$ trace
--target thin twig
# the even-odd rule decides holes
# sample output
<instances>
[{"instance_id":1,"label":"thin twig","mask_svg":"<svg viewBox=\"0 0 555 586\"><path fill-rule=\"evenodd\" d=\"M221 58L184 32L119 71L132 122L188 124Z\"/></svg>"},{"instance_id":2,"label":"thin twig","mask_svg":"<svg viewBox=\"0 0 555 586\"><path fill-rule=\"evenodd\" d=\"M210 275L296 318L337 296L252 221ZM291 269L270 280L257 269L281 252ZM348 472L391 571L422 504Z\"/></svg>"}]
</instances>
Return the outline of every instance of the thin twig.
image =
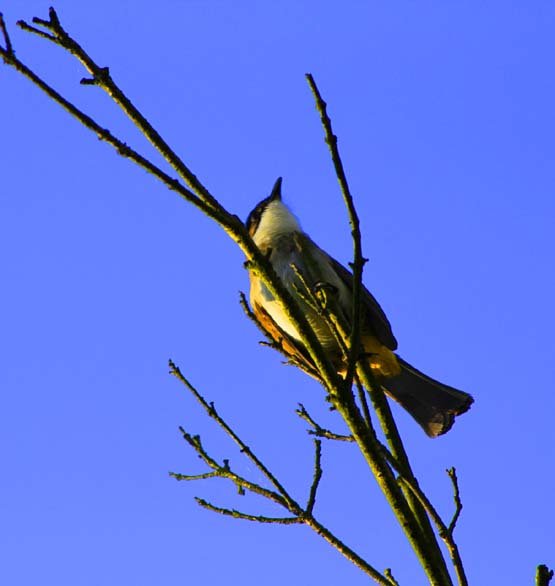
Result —
<instances>
[{"instance_id":1,"label":"thin twig","mask_svg":"<svg viewBox=\"0 0 555 586\"><path fill-rule=\"evenodd\" d=\"M14 54L13 47L11 41L5 22L4 18L2 13L0 11L0 30L4 40L5 44L5 49L6 53L13 56Z\"/></svg>"},{"instance_id":2,"label":"thin twig","mask_svg":"<svg viewBox=\"0 0 555 586\"><path fill-rule=\"evenodd\" d=\"M241 450L255 465L284 498L288 505L294 510L302 510L301 508L289 494L283 486L271 472L243 441L238 436L224 420L220 417L215 408L213 403L208 403L204 397L199 392L186 378L175 364L171 360L169 361L170 373L184 384L203 407L209 416L213 418L235 443L238 445Z\"/></svg>"},{"instance_id":3,"label":"thin twig","mask_svg":"<svg viewBox=\"0 0 555 586\"><path fill-rule=\"evenodd\" d=\"M213 478L221 478L221 475L216 471L206 473L194 475L188 475L180 473L170 472L169 476L179 481L191 481L208 479Z\"/></svg>"},{"instance_id":4,"label":"thin twig","mask_svg":"<svg viewBox=\"0 0 555 586\"><path fill-rule=\"evenodd\" d=\"M32 33L36 35L47 39L52 42L57 43L57 38L54 36L48 33L30 25L23 20L19 20L16 24L24 31ZM32 20L35 22L35 19Z\"/></svg>"},{"instance_id":5,"label":"thin twig","mask_svg":"<svg viewBox=\"0 0 555 586\"><path fill-rule=\"evenodd\" d=\"M108 143L122 156L129 159L153 175L169 188L197 207L204 213L209 214L210 210L188 189L180 184L178 180L170 176L115 136L108 130L102 127L90 117L66 99L21 62L13 53L10 54L0 47L0 53L8 63L42 90L84 126L96 134L99 139Z\"/></svg>"},{"instance_id":6,"label":"thin twig","mask_svg":"<svg viewBox=\"0 0 555 586\"><path fill-rule=\"evenodd\" d=\"M51 22L49 19L48 21L40 18L38 17L33 17L32 20L33 23L38 24L46 28L50 29L51 27Z\"/></svg>"},{"instance_id":7,"label":"thin twig","mask_svg":"<svg viewBox=\"0 0 555 586\"><path fill-rule=\"evenodd\" d=\"M360 351L360 330L362 275L364 264L368 261L362 257L362 238L358 216L348 184L342 161L339 153L337 136L333 132L331 120L327 113L327 105L321 95L313 76L308 72L306 78L313 94L325 133L325 139L330 151L337 178L339 183L342 195L348 211L354 248L354 259L351 265L353 272L353 289L350 343L350 349L345 380L348 385L352 384Z\"/></svg>"},{"instance_id":8,"label":"thin twig","mask_svg":"<svg viewBox=\"0 0 555 586\"><path fill-rule=\"evenodd\" d=\"M112 78L108 68L99 66L81 46L63 27L54 8L49 8L49 21L34 18L33 21L54 32L53 36L47 35L27 25L27 31L35 34L39 34L74 55L90 73L94 82L106 92L135 124L141 129L146 137L189 186L207 205L220 213L224 212L223 208L173 150L129 99Z\"/></svg>"},{"instance_id":9,"label":"thin twig","mask_svg":"<svg viewBox=\"0 0 555 586\"><path fill-rule=\"evenodd\" d=\"M379 572L371 566L362 558L336 537L313 517L307 517L303 521L314 530L318 534L363 571L369 575L379 584L383 586L395 586L395 582Z\"/></svg>"},{"instance_id":10,"label":"thin twig","mask_svg":"<svg viewBox=\"0 0 555 586\"><path fill-rule=\"evenodd\" d=\"M299 407L296 411L297 415L309 423L314 428L308 430L308 433L315 436L331 440L347 442L354 442L355 440L352 435L337 434L319 425L308 412L304 406L305 405L299 403Z\"/></svg>"},{"instance_id":11,"label":"thin twig","mask_svg":"<svg viewBox=\"0 0 555 586\"><path fill-rule=\"evenodd\" d=\"M460 496L458 481L455 467L452 467L446 470L446 471L452 483L453 487L453 496L455 504L455 511L451 521L447 529L450 535L452 536L457 522L463 508L463 506Z\"/></svg>"},{"instance_id":12,"label":"thin twig","mask_svg":"<svg viewBox=\"0 0 555 586\"><path fill-rule=\"evenodd\" d=\"M199 497L195 497L196 502L201 506L212 511L223 515L241 519L263 523L290 524L298 524L303 523L302 519L298 517L283 517L281 518L269 517L258 515L254 515L241 512L235 509L230 509L216 506L209 502Z\"/></svg>"},{"instance_id":13,"label":"thin twig","mask_svg":"<svg viewBox=\"0 0 555 586\"><path fill-rule=\"evenodd\" d=\"M367 424L369 427L373 428L372 420L366 396L366 393L357 375L355 378L357 388L357 392L359 400L362 406L362 411Z\"/></svg>"},{"instance_id":14,"label":"thin twig","mask_svg":"<svg viewBox=\"0 0 555 586\"><path fill-rule=\"evenodd\" d=\"M307 504L305 510L308 515L312 515L315 504L318 487L322 476L321 457L321 442L318 438L314 440L315 451L314 472L313 481L311 485L310 492Z\"/></svg>"},{"instance_id":15,"label":"thin twig","mask_svg":"<svg viewBox=\"0 0 555 586\"><path fill-rule=\"evenodd\" d=\"M459 586L468 586L468 582L466 577L464 568L457 545L453 538L448 528L441 518L439 514L426 496L418 486L413 484L412 481L403 476L399 476L398 480L410 490L416 497L430 516L437 528L439 537L443 540L447 547L457 576Z\"/></svg>"},{"instance_id":16,"label":"thin twig","mask_svg":"<svg viewBox=\"0 0 555 586\"><path fill-rule=\"evenodd\" d=\"M325 131L325 139L330 151L336 174L348 212L353 241L354 259L350 266L353 272L353 301L348 363L345 379L346 385L350 386L354 378L360 354L360 335L362 276L364 265L367 260L362 255L362 240L358 216L348 184L337 144L337 138L333 131L331 121L327 113L327 106L321 95L312 74L306 74L306 78L316 101L316 105ZM378 395L377 399L378 403L382 403L382 413L386 415L384 419L380 418L385 433L392 446L392 451L401 463L406 464L407 474L414 478L412 471L401 440L391 414L387 415L389 408L382 391L375 386L368 389L373 396ZM445 580L449 582L449 575L438 545L428 520L418 507L417 503L410 503L422 531L424 537L429 543L439 570Z\"/></svg>"},{"instance_id":17,"label":"thin twig","mask_svg":"<svg viewBox=\"0 0 555 586\"><path fill-rule=\"evenodd\" d=\"M218 507L200 498L195 499L201 506L224 515L247 520L265 523L280 523L285 524L304 523L334 546L339 552L369 575L377 582L384 586L394 586L392 582L347 546L314 518L313 512L317 491L322 474L321 461L321 442L316 439L315 448L315 454L314 475L310 490L307 507L303 509L290 497L281 484L255 456L251 451L239 438L226 422L217 414L212 403L208 403L188 382L175 365L170 361L171 372L186 385L212 418L216 420L241 448L242 453L249 457L280 492L279 494L247 480L232 471L227 460L221 465L207 453L203 447L199 436L193 436L189 434L182 428L179 428L186 440L214 472L206 475L187 475L171 474L178 480L198 480L212 478L219 476L230 480L240 487L274 501L292 513L294 517L278 518L248 514L233 509Z\"/></svg>"},{"instance_id":18,"label":"thin twig","mask_svg":"<svg viewBox=\"0 0 555 586\"><path fill-rule=\"evenodd\" d=\"M229 462L226 459L223 466L210 456L203 447L199 436L189 434L180 426L180 430L184 438L194 450L198 453L201 458L214 472L210 474L207 478L219 477L231 480L238 487L271 500L280 505L289 509L290 503L281 494L265 488L258 484L250 481L233 472L229 466ZM169 475L178 480L194 480L201 479L202 475L187 475L172 473ZM297 508L293 507L296 513Z\"/></svg>"},{"instance_id":19,"label":"thin twig","mask_svg":"<svg viewBox=\"0 0 555 586\"><path fill-rule=\"evenodd\" d=\"M418 486L418 481L412 470L408 456L406 452L389 404L382 388L376 380L369 365L363 361L359 361L357 365L357 377L368 391L375 411L383 431L392 456L399 467L398 472L408 479L414 486ZM448 585L452 582L442 553L430 522L425 510L412 491L408 490L404 494L414 518L418 525L424 541L428 546L424 549L428 552L424 564L432 564L441 575L441 580Z\"/></svg>"}]
</instances>

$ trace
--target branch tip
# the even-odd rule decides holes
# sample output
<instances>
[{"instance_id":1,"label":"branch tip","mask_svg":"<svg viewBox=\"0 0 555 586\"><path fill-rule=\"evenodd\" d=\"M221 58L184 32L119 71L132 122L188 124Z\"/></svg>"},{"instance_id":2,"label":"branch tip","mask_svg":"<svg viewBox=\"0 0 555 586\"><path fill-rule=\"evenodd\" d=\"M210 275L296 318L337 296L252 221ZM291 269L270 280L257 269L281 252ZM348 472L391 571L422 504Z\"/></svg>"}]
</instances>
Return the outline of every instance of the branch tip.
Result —
<instances>
[{"instance_id":1,"label":"branch tip","mask_svg":"<svg viewBox=\"0 0 555 586\"><path fill-rule=\"evenodd\" d=\"M194 497L197 503L204 508L222 515L262 523L287 524L296 524L304 522L300 517L268 517L260 515L255 515L244 513L235 509L231 509L217 506L200 497Z\"/></svg>"},{"instance_id":2,"label":"branch tip","mask_svg":"<svg viewBox=\"0 0 555 586\"><path fill-rule=\"evenodd\" d=\"M455 511L447 529L450 536L452 536L463 507L462 501L460 497L460 493L456 471L455 467L448 468L446 471L452 483L453 489L453 497L455 504Z\"/></svg>"},{"instance_id":3,"label":"branch tip","mask_svg":"<svg viewBox=\"0 0 555 586\"><path fill-rule=\"evenodd\" d=\"M544 564L537 565L535 581L535 586L549 586L550 583L554 575L554 571L550 569Z\"/></svg>"},{"instance_id":4,"label":"branch tip","mask_svg":"<svg viewBox=\"0 0 555 586\"><path fill-rule=\"evenodd\" d=\"M390 568L386 568L384 571L384 574L391 584L391 586L399 586L399 584L394 577Z\"/></svg>"},{"instance_id":5,"label":"branch tip","mask_svg":"<svg viewBox=\"0 0 555 586\"><path fill-rule=\"evenodd\" d=\"M7 28L4 18L3 13L0 12L0 27L2 35L4 40L5 46L5 51L7 54L7 56L13 56L15 55L9 34Z\"/></svg>"},{"instance_id":6,"label":"branch tip","mask_svg":"<svg viewBox=\"0 0 555 586\"><path fill-rule=\"evenodd\" d=\"M61 24L58 16L54 8L53 6L49 7L49 14L50 22L53 27L61 28Z\"/></svg>"}]
</instances>

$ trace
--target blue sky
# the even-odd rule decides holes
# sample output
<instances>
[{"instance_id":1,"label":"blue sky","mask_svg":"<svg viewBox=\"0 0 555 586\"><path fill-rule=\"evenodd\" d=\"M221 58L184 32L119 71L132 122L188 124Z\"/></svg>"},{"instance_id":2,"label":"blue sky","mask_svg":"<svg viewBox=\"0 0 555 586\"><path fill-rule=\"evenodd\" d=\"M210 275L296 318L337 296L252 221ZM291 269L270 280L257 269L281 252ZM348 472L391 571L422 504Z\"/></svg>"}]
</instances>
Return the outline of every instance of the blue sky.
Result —
<instances>
[{"instance_id":1,"label":"blue sky","mask_svg":"<svg viewBox=\"0 0 555 586\"><path fill-rule=\"evenodd\" d=\"M447 436L431 441L399 408L394 410L421 483L447 519L452 512L452 495L444 469L456 465L465 506L456 533L471 584L532 585L536 563L555 565L553 494L554 329L555 83L553 73L555 6L546 2L348 2L205 2L167 1L158 3L61 0L54 4L64 24L103 65L224 205L244 218L282 174L285 198L313 238L345 264L352 254L347 221L304 73L313 72L327 101L363 226L367 284L387 312L405 358L433 376L474 394L476 403ZM179 436L178 425L200 434L210 451L256 477L255 472L166 370L170 356L300 500L307 494L312 472L312 445L294 411L299 400L321 421L341 431L317 384L257 344L260 336L238 307L238 291L248 287L240 253L222 231L146 174L112 152L12 70L2 66L0 100L2 136L0 222L3 279L2 299L0 440L3 456L0 471L0 582L14 586L33 584L82 586L182 582L209 584L366 584L367 579L306 527L261 526L217 516L196 506L193 495L252 512L278 513L259 500L239 496L224 481L178 484L167 473L205 471ZM391 567L400 584L424 585L424 577L366 467L351 445L325 444L323 456L324 476L316 510L320 519L377 568ZM18 56L100 121L142 152L153 154L148 145L98 89L80 86L81 68L60 51L15 29L15 19L46 15L49 2L12 0L2 6Z\"/></svg>"}]
</instances>

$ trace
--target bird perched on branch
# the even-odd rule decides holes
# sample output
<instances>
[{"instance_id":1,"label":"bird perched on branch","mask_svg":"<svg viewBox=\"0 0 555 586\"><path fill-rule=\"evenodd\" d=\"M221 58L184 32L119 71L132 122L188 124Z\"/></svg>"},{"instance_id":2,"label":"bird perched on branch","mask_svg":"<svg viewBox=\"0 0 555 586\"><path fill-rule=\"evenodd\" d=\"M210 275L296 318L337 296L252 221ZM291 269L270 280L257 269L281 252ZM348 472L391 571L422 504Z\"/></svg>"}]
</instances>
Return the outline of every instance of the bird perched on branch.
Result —
<instances>
[{"instance_id":1,"label":"bird perched on branch","mask_svg":"<svg viewBox=\"0 0 555 586\"><path fill-rule=\"evenodd\" d=\"M261 201L247 217L247 228L256 245L268 258L282 282L296 300L338 373L345 374L347 364L345 353L329 321L310 299L312 293L315 299L319 291L332 298L350 328L353 312L353 277L351 272L317 246L301 228L299 222L283 202L281 196L281 177L276 182L269 197ZM361 290L360 331L361 355L367 361L376 380L387 394L403 406L420 425L429 436L435 437L445 433L452 427L455 418L469 409L473 401L472 395L441 383L422 373L405 361L396 353L397 343L386 315L372 294L363 285ZM250 270L250 301L256 320L278 347L298 365L309 373L317 371L297 329L255 272Z\"/></svg>"}]
</instances>

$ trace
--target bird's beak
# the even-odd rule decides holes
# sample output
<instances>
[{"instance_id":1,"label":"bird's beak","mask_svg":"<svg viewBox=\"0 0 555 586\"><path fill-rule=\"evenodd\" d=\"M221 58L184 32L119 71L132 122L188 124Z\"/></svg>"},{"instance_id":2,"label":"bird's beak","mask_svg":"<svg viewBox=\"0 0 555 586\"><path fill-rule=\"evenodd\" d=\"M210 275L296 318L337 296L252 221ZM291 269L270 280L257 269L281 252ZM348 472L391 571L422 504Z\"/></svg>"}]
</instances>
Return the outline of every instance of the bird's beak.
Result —
<instances>
[{"instance_id":1,"label":"bird's beak","mask_svg":"<svg viewBox=\"0 0 555 586\"><path fill-rule=\"evenodd\" d=\"M273 187L270 195L269 198L270 201L281 201L281 193L282 177L279 177L276 181Z\"/></svg>"}]
</instances>

